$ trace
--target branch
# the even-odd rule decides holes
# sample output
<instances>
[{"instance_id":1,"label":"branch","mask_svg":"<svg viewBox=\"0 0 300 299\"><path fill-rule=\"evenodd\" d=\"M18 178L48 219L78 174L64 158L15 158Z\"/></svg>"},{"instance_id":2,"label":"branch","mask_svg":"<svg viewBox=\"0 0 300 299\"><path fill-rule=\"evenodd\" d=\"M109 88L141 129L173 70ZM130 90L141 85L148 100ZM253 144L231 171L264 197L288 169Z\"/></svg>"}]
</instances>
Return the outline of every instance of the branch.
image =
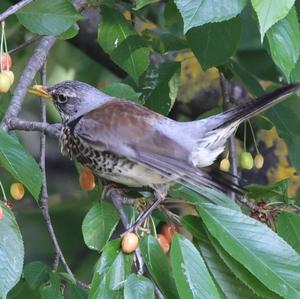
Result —
<instances>
[{"instance_id":1,"label":"branch","mask_svg":"<svg viewBox=\"0 0 300 299\"><path fill-rule=\"evenodd\" d=\"M1 14L0 15L0 22L1 22L11 15L15 13L23 7L27 5L34 0L22 0L16 4L11 6L5 11Z\"/></svg>"},{"instance_id":2,"label":"branch","mask_svg":"<svg viewBox=\"0 0 300 299\"><path fill-rule=\"evenodd\" d=\"M28 121L17 118L13 118L8 120L7 125L7 129L8 131L12 130L31 131L35 131L43 133L49 136L53 136L57 138L59 136L61 128L62 125L58 123L59 124L49 124L45 122Z\"/></svg>"},{"instance_id":3,"label":"branch","mask_svg":"<svg viewBox=\"0 0 300 299\"><path fill-rule=\"evenodd\" d=\"M30 85L34 78L36 74L41 68L45 61L49 51L57 38L53 36L44 36L41 40L39 44L34 52L32 56L29 60L14 91L10 104L7 110L1 125L1 129L8 130L8 126L7 124L11 118L17 117L21 109L24 98L27 92L27 89Z\"/></svg>"},{"instance_id":4,"label":"branch","mask_svg":"<svg viewBox=\"0 0 300 299\"><path fill-rule=\"evenodd\" d=\"M42 36L36 35L30 38L30 39L26 41L22 44L8 51L8 54L12 54L17 52L25 48L43 37L40 37Z\"/></svg>"}]
</instances>

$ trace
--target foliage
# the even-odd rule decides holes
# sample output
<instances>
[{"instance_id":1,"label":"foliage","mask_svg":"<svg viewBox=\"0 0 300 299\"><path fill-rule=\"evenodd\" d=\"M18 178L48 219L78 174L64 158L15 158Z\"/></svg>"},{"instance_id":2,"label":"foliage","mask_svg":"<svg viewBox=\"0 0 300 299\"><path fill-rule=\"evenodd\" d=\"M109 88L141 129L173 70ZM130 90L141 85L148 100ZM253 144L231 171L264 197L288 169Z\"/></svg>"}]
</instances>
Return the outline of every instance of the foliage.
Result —
<instances>
[{"instance_id":1,"label":"foliage","mask_svg":"<svg viewBox=\"0 0 300 299\"><path fill-rule=\"evenodd\" d=\"M0 223L0 298L87 298L91 299L114 298L157 298L157 288L166 299L227 298L277 298L300 299L300 223L298 199L288 194L289 180L284 180L269 185L252 184L246 188L246 194L261 210L250 211L219 191L202 189L204 197L179 185L173 186L169 192L170 199L182 203L179 224L181 232L174 235L169 254L163 252L156 238L156 232L169 216L158 212L151 215L149 234L144 231L140 234L140 252L147 270L144 275L138 272L135 255L123 253L120 246L120 218L113 204L102 199L99 190L90 192L88 203L76 199L84 197L74 182L78 173L67 173L68 179L59 177L60 169L48 176L51 197L61 193L73 200L55 205L51 211L56 231L70 262L74 264L82 259L84 265L75 271L75 275L91 281L89 290L77 286L75 277L61 268L52 271L50 261L54 252L37 210L23 205L11 210L0 200L4 215ZM166 116L173 110L184 73L184 63L193 56L203 72L214 67L229 80L236 79L253 96L258 96L280 84L300 81L300 55L299 5L296 1L246 0L170 0L166 1L150 0L123 1L89 0L89 4L100 20L97 30L97 48L101 47L114 66L126 73L126 78L117 78L116 72L105 69L69 44L69 40L76 45L76 39L81 32L84 18L68 0L35 0L8 18L6 24L9 45L17 46L32 34L57 36L59 40L48 57L49 84L67 79L78 79L96 85L109 95L134 101ZM14 134L0 130L0 151L1 181L7 190L12 180L20 181L38 203L42 182L42 174L35 158L26 148L33 150L31 143ZM286 101L268 110L263 116L268 119L268 124L257 123L260 127L267 128L272 124L287 144L289 157L296 170L300 172L300 107L298 95L294 95ZM29 48L13 55L16 77L20 75L33 50ZM11 94L0 94L0 120L5 115ZM131 223L136 220L140 205L126 206L126 215ZM50 105L48 111L50 121L57 121L57 114ZM12 5L8 0L0 1L0 13ZM133 196L145 201L151 194L132 192ZM37 112L36 104L25 104L28 114ZM183 208L187 204L192 207L193 216ZM20 229L14 215L15 210ZM40 242L32 242L35 237ZM25 243L25 261L23 239Z\"/></svg>"}]
</instances>

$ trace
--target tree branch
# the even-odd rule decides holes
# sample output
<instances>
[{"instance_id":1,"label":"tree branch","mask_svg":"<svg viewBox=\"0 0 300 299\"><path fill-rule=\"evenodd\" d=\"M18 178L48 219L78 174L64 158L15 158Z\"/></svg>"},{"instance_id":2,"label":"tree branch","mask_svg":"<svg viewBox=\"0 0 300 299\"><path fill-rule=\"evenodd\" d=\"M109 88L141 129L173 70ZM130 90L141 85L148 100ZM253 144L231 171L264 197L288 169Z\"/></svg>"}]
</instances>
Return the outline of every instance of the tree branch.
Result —
<instances>
[{"instance_id":1,"label":"tree branch","mask_svg":"<svg viewBox=\"0 0 300 299\"><path fill-rule=\"evenodd\" d=\"M26 41L22 44L8 51L8 54L12 54L17 52L25 48L38 40L42 38L42 36L36 35L30 38L30 39Z\"/></svg>"},{"instance_id":2,"label":"tree branch","mask_svg":"<svg viewBox=\"0 0 300 299\"><path fill-rule=\"evenodd\" d=\"M11 6L5 11L1 14L0 15L0 22L1 22L11 15L15 13L23 7L27 5L34 0L23 0Z\"/></svg>"}]
</instances>

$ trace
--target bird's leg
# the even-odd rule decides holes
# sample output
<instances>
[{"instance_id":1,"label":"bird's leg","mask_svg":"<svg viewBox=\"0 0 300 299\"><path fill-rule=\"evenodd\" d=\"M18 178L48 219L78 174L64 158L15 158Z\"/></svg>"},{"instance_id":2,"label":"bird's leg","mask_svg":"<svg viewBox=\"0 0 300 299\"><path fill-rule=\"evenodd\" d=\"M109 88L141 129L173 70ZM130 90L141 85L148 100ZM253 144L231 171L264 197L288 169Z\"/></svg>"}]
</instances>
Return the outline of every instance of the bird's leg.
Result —
<instances>
[{"instance_id":1,"label":"bird's leg","mask_svg":"<svg viewBox=\"0 0 300 299\"><path fill-rule=\"evenodd\" d=\"M146 219L146 218L150 216L151 214L165 198L166 197L169 186L167 185L157 185L153 186L153 188L155 190L154 194L155 200L146 210L139 215L136 221L130 228L125 231L123 235L129 232L131 232L136 231L136 230Z\"/></svg>"}]
</instances>

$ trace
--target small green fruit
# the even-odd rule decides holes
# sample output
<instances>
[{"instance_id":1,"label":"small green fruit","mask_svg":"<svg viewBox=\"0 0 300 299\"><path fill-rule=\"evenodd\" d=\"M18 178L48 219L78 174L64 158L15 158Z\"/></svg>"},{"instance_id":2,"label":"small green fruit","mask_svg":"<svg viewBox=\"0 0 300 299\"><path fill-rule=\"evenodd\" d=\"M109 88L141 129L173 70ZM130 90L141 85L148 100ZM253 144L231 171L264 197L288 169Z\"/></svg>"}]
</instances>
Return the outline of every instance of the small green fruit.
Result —
<instances>
[{"instance_id":1,"label":"small green fruit","mask_svg":"<svg viewBox=\"0 0 300 299\"><path fill-rule=\"evenodd\" d=\"M247 170L251 170L253 168L253 164L254 164L253 158L250 152L242 152L242 154L240 156L240 167Z\"/></svg>"},{"instance_id":2,"label":"small green fruit","mask_svg":"<svg viewBox=\"0 0 300 299\"><path fill-rule=\"evenodd\" d=\"M225 158L221 160L219 167L221 171L228 172L230 169L230 162L228 158Z\"/></svg>"}]
</instances>

